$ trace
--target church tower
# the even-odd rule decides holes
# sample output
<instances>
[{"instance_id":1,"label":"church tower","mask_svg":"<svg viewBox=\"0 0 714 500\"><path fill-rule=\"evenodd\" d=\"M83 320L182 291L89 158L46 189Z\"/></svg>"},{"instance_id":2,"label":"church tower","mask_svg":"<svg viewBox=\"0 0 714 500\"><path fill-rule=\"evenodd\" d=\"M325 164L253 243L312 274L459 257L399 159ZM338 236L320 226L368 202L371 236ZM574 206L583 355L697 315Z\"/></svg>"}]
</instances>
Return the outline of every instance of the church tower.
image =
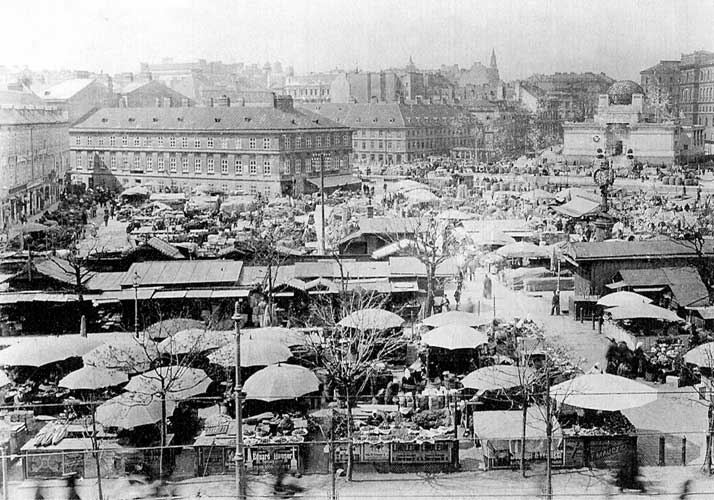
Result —
<instances>
[{"instance_id":1,"label":"church tower","mask_svg":"<svg viewBox=\"0 0 714 500\"><path fill-rule=\"evenodd\" d=\"M490 84L495 85L500 82L500 78L495 51L493 48L490 60L490 65L488 69L488 76Z\"/></svg>"}]
</instances>

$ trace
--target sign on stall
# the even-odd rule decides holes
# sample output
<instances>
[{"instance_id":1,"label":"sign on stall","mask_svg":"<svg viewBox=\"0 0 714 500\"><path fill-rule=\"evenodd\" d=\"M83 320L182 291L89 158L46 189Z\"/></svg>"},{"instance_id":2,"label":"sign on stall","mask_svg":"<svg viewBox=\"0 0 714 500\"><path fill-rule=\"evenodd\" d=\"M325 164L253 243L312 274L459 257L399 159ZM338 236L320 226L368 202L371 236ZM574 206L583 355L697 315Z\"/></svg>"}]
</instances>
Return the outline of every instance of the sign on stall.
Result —
<instances>
[{"instance_id":1,"label":"sign on stall","mask_svg":"<svg viewBox=\"0 0 714 500\"><path fill-rule=\"evenodd\" d=\"M387 443L363 443L361 446L361 452L360 461L364 463L388 463L390 460L390 445Z\"/></svg>"}]
</instances>

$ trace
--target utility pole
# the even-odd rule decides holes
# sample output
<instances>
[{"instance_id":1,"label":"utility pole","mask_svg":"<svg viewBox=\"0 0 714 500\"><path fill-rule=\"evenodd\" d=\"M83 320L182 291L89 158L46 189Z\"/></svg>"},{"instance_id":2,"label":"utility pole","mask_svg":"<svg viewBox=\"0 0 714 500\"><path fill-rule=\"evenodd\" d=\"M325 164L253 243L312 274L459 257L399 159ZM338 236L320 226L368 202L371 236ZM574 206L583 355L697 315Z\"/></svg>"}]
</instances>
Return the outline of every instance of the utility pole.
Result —
<instances>
[{"instance_id":1,"label":"utility pole","mask_svg":"<svg viewBox=\"0 0 714 500\"><path fill-rule=\"evenodd\" d=\"M326 251L325 230L325 199L324 192L325 188L324 183L324 154L320 154L320 184L321 188L320 192L321 200L321 245L322 255L325 255Z\"/></svg>"},{"instance_id":2,"label":"utility pole","mask_svg":"<svg viewBox=\"0 0 714 500\"><path fill-rule=\"evenodd\" d=\"M138 289L140 281L140 278L137 272L135 271L132 283L134 290L134 332L135 338L139 338L139 328L138 305Z\"/></svg>"},{"instance_id":3,"label":"utility pole","mask_svg":"<svg viewBox=\"0 0 714 500\"><path fill-rule=\"evenodd\" d=\"M548 500L552 500L552 453L551 449L552 445L552 433L553 431L551 409L550 388L550 370L549 365L550 361L546 353L545 365L546 371L546 447L546 497Z\"/></svg>"},{"instance_id":4,"label":"utility pole","mask_svg":"<svg viewBox=\"0 0 714 500\"><path fill-rule=\"evenodd\" d=\"M241 316L240 301L236 301L235 305L233 318L235 327L235 382L234 393L236 409L236 435L235 450L236 472L236 492L238 500L246 500L246 476L243 445L242 418L242 393L240 340L241 336L240 326Z\"/></svg>"}]
</instances>

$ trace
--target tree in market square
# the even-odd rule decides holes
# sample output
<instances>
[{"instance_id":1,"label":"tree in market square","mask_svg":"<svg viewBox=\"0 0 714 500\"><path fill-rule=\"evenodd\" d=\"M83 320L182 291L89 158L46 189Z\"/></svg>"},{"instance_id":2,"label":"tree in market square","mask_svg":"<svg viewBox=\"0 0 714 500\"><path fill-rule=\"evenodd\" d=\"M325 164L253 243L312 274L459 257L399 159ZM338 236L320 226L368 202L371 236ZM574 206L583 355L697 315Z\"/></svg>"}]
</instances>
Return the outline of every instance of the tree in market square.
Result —
<instances>
[{"instance_id":1,"label":"tree in market square","mask_svg":"<svg viewBox=\"0 0 714 500\"><path fill-rule=\"evenodd\" d=\"M347 478L351 481L353 465L352 419L352 410L374 376L394 358L406 345L401 330L396 328L386 329L348 328L340 325L340 320L352 314L365 309L385 309L388 297L357 287L350 287L340 257L334 256L340 271L339 289L336 296L329 294L321 295L310 303L310 312L313 324L324 328L321 341L312 341L311 349L314 355L316 368L324 370L338 397L344 399L346 408L347 446Z\"/></svg>"},{"instance_id":2,"label":"tree in market square","mask_svg":"<svg viewBox=\"0 0 714 500\"><path fill-rule=\"evenodd\" d=\"M204 385L205 378L191 378L193 368L206 369L208 364L203 355L218 339L221 344L230 342L233 337L232 331L211 331L204 328L188 329L189 335L183 336L181 341L174 342L174 336L169 336L160 344L143 331L138 338L131 336L129 341L117 344L110 343L101 347L105 350L100 358L92 361L96 366L136 374L130 380L131 385L136 377L141 377L140 389L131 392L139 397L126 403L133 406L147 405L158 400L161 404L159 465L160 473L163 474L164 449L167 445L169 407L184 399L195 390Z\"/></svg>"},{"instance_id":3,"label":"tree in market square","mask_svg":"<svg viewBox=\"0 0 714 500\"><path fill-rule=\"evenodd\" d=\"M437 288L438 270L449 258L454 257L457 249L457 241L453 231L453 227L446 221L440 220L428 214L411 220L407 223L405 240L398 240L406 254L417 258L424 267L427 288L423 306L423 317L428 317L433 311L435 292Z\"/></svg>"}]
</instances>

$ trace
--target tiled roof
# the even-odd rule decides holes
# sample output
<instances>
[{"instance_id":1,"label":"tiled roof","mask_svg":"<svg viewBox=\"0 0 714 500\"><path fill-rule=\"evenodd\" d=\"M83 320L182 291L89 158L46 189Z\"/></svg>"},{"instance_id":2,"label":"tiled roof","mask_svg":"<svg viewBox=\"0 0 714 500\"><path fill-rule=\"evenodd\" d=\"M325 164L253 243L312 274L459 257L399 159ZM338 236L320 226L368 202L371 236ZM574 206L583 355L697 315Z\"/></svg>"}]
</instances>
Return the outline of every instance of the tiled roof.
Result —
<instances>
[{"instance_id":1,"label":"tiled roof","mask_svg":"<svg viewBox=\"0 0 714 500\"><path fill-rule=\"evenodd\" d=\"M24 108L0 108L0 124L5 125L49 124L58 124L67 123L68 120L63 112L59 110L55 110Z\"/></svg>"},{"instance_id":2,"label":"tiled roof","mask_svg":"<svg viewBox=\"0 0 714 500\"><path fill-rule=\"evenodd\" d=\"M30 105L35 106L45 106L45 104L41 98L34 93L30 92L26 92L6 90L0 90L0 105L26 106Z\"/></svg>"},{"instance_id":3,"label":"tiled roof","mask_svg":"<svg viewBox=\"0 0 714 500\"><path fill-rule=\"evenodd\" d=\"M132 287L135 273L139 276L139 287L155 286L210 285L214 284L231 285L237 285L243 265L240 261L218 260L209 260L197 261L155 261L134 263L127 272L122 282L123 287Z\"/></svg>"},{"instance_id":4,"label":"tiled roof","mask_svg":"<svg viewBox=\"0 0 714 500\"><path fill-rule=\"evenodd\" d=\"M46 100L60 100L69 99L94 82L94 79L71 79L48 88L43 91L40 97Z\"/></svg>"},{"instance_id":5,"label":"tiled roof","mask_svg":"<svg viewBox=\"0 0 714 500\"><path fill-rule=\"evenodd\" d=\"M669 286L678 303L684 307L703 306L709 304L709 294L696 268L689 266L681 267L667 267L648 269L621 269L619 273L625 283L629 286L635 287L640 286Z\"/></svg>"},{"instance_id":6,"label":"tiled roof","mask_svg":"<svg viewBox=\"0 0 714 500\"><path fill-rule=\"evenodd\" d=\"M696 257L697 253L693 245L686 241L671 240L667 238L637 241L616 241L594 242L571 243L567 250L567 254L578 262L591 260L626 259L658 259L676 257ZM708 239L704 246L704 253L708 255L714 254L714 241Z\"/></svg>"},{"instance_id":7,"label":"tiled roof","mask_svg":"<svg viewBox=\"0 0 714 500\"><path fill-rule=\"evenodd\" d=\"M312 130L333 129L341 126L327 119L296 110L288 112L271 107L201 107L153 108L102 108L74 127L75 130L107 129L112 130L213 130L217 131L244 130Z\"/></svg>"},{"instance_id":8,"label":"tiled roof","mask_svg":"<svg viewBox=\"0 0 714 500\"><path fill-rule=\"evenodd\" d=\"M361 103L298 103L299 109L308 110L325 117L340 124L355 128L400 128L416 126L432 126L443 125L455 118L468 118L466 112L460 107L441 104L410 104L388 103L367 104Z\"/></svg>"}]
</instances>

